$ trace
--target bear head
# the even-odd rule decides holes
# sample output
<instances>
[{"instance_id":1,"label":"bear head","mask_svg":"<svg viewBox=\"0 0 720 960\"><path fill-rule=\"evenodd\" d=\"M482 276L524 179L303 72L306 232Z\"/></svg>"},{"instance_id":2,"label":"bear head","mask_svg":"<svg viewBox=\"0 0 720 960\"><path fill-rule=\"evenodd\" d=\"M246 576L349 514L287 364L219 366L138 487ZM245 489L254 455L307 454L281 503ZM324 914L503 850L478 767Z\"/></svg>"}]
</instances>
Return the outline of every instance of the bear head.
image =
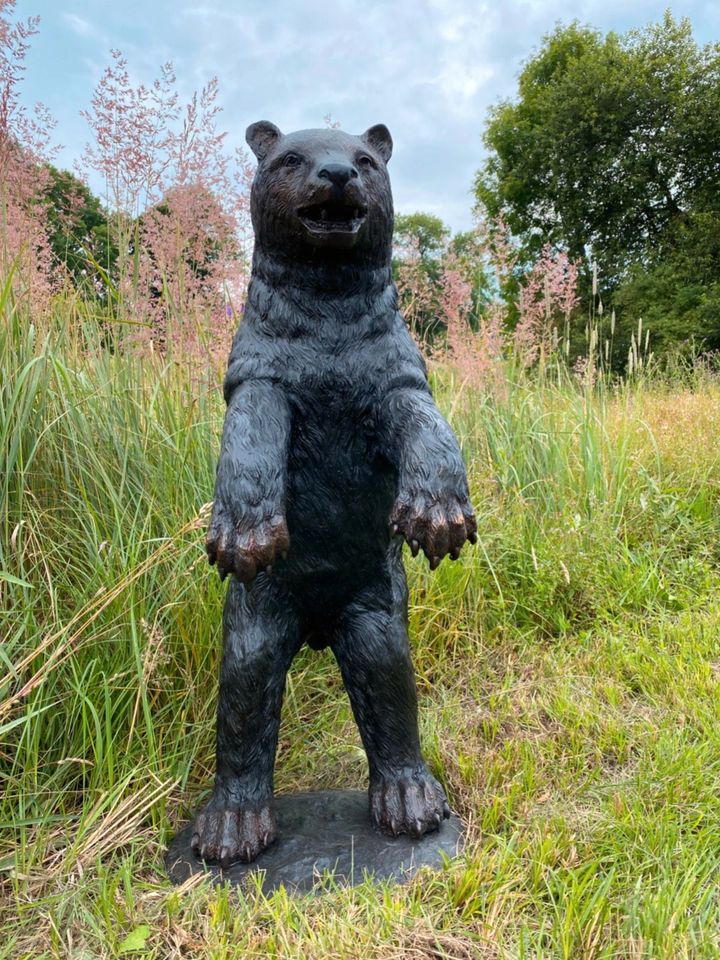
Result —
<instances>
[{"instance_id":1,"label":"bear head","mask_svg":"<svg viewBox=\"0 0 720 960\"><path fill-rule=\"evenodd\" d=\"M259 161L251 192L251 212L257 250L283 260L343 262L372 267L389 264L392 250L393 210L391 189L386 165L392 153L392 138L383 124L371 127L359 137L334 129L307 129L284 135L271 122L261 121L248 126L245 138Z\"/></svg>"}]
</instances>

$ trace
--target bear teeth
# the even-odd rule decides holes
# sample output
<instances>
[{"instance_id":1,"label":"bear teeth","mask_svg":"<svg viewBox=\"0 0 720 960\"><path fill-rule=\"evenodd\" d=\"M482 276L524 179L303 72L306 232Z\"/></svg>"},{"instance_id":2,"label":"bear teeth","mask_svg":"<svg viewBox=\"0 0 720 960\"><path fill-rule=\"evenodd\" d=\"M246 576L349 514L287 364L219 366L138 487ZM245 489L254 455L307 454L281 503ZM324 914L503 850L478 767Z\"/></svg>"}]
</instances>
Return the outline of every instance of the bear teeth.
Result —
<instances>
[{"instance_id":1,"label":"bear teeth","mask_svg":"<svg viewBox=\"0 0 720 960\"><path fill-rule=\"evenodd\" d=\"M316 230L352 232L357 232L364 216L364 211L359 207L352 207L336 203L310 206L299 211L299 215L304 222Z\"/></svg>"}]
</instances>

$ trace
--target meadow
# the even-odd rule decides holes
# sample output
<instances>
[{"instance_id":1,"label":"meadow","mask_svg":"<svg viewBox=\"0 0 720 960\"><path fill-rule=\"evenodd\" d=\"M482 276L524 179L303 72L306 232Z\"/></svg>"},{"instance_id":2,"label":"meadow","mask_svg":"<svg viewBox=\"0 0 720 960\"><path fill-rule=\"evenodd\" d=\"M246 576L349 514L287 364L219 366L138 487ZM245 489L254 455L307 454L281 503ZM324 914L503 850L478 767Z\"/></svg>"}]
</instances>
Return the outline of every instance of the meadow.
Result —
<instances>
[{"instance_id":1,"label":"meadow","mask_svg":"<svg viewBox=\"0 0 720 960\"><path fill-rule=\"evenodd\" d=\"M554 365L531 375L506 366L500 390L479 390L441 364L433 372L436 396L461 440L480 522L480 543L431 574L423 560L406 558L411 586L411 635L419 687L424 751L467 827L467 849L458 859L403 885L325 886L320 895L304 898L213 888L201 880L173 889L162 875L164 845L210 789L223 587L204 557L203 542L223 414L219 368L202 377L180 357L143 355L107 349L108 330L66 307L34 326L7 286L0 329L0 605L2 628L0 684L0 958L229 957L368 958L707 958L720 956L717 878L720 867L720 599L719 503L720 382L706 366L589 387ZM286 693L276 776L277 791L366 785L365 757L331 653L303 650L293 666Z\"/></svg>"}]
</instances>

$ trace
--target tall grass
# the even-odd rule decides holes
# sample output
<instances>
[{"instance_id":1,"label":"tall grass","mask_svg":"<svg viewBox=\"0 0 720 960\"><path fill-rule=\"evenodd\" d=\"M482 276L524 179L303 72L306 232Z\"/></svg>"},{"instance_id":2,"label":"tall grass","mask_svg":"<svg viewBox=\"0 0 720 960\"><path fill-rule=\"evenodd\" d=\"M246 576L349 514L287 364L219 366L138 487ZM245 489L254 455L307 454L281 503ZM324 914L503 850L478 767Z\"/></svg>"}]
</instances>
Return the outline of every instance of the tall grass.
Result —
<instances>
[{"instance_id":1,"label":"tall grass","mask_svg":"<svg viewBox=\"0 0 720 960\"><path fill-rule=\"evenodd\" d=\"M409 558L412 631L426 753L468 826L469 851L458 861L405 887L333 890L311 901L195 888L174 892L161 877L162 846L208 788L212 771L214 710L223 588L205 562L202 542L223 415L219 369L209 383L178 361L109 350L91 318L67 303L36 328L5 287L0 328L0 658L0 883L1 957L123 956L136 946L145 956L452 957L717 957L720 925L713 877L720 864L720 738L718 734L718 464L720 388L711 376L590 388L554 371L534 378L508 368L504 390L484 394L438 370L435 393L462 441L480 520L480 544L433 573ZM365 761L332 656L302 651L288 683L277 771L278 789L364 785Z\"/></svg>"}]
</instances>

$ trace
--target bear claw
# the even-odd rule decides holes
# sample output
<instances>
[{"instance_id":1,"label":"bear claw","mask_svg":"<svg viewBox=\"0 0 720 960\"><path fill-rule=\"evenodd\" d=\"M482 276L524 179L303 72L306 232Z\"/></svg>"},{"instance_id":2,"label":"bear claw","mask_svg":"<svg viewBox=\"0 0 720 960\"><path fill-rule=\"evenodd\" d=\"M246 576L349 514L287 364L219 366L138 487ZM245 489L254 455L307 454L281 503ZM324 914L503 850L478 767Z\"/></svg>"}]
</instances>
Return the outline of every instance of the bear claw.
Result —
<instances>
[{"instance_id":1,"label":"bear claw","mask_svg":"<svg viewBox=\"0 0 720 960\"><path fill-rule=\"evenodd\" d=\"M447 493L439 497L421 492L415 492L398 495L389 520L390 535L401 534L409 544L413 557L417 555L422 548L433 571L438 567L444 556L448 555L454 560L459 557L463 544L467 541L477 543L477 524L472 505L464 493Z\"/></svg>"},{"instance_id":2,"label":"bear claw","mask_svg":"<svg viewBox=\"0 0 720 960\"><path fill-rule=\"evenodd\" d=\"M206 550L210 564L216 564L222 581L231 572L242 582L250 583L262 569L270 576L276 558L285 559L289 544L287 525L284 516L274 515L246 529L240 524L234 525L223 508L218 506L211 519L206 539Z\"/></svg>"},{"instance_id":3,"label":"bear claw","mask_svg":"<svg viewBox=\"0 0 720 960\"><path fill-rule=\"evenodd\" d=\"M224 870L239 860L247 863L251 862L275 840L277 833L274 817L269 805L225 808L213 805L218 802L211 799L204 809L197 814L190 848L205 861L219 863Z\"/></svg>"},{"instance_id":4,"label":"bear claw","mask_svg":"<svg viewBox=\"0 0 720 960\"><path fill-rule=\"evenodd\" d=\"M371 819L374 826L387 835L395 837L405 834L417 839L427 833L439 829L443 820L449 818L450 811L443 789L436 779L422 765L415 768L405 768L394 774L383 776L370 783L370 795Z\"/></svg>"}]
</instances>

